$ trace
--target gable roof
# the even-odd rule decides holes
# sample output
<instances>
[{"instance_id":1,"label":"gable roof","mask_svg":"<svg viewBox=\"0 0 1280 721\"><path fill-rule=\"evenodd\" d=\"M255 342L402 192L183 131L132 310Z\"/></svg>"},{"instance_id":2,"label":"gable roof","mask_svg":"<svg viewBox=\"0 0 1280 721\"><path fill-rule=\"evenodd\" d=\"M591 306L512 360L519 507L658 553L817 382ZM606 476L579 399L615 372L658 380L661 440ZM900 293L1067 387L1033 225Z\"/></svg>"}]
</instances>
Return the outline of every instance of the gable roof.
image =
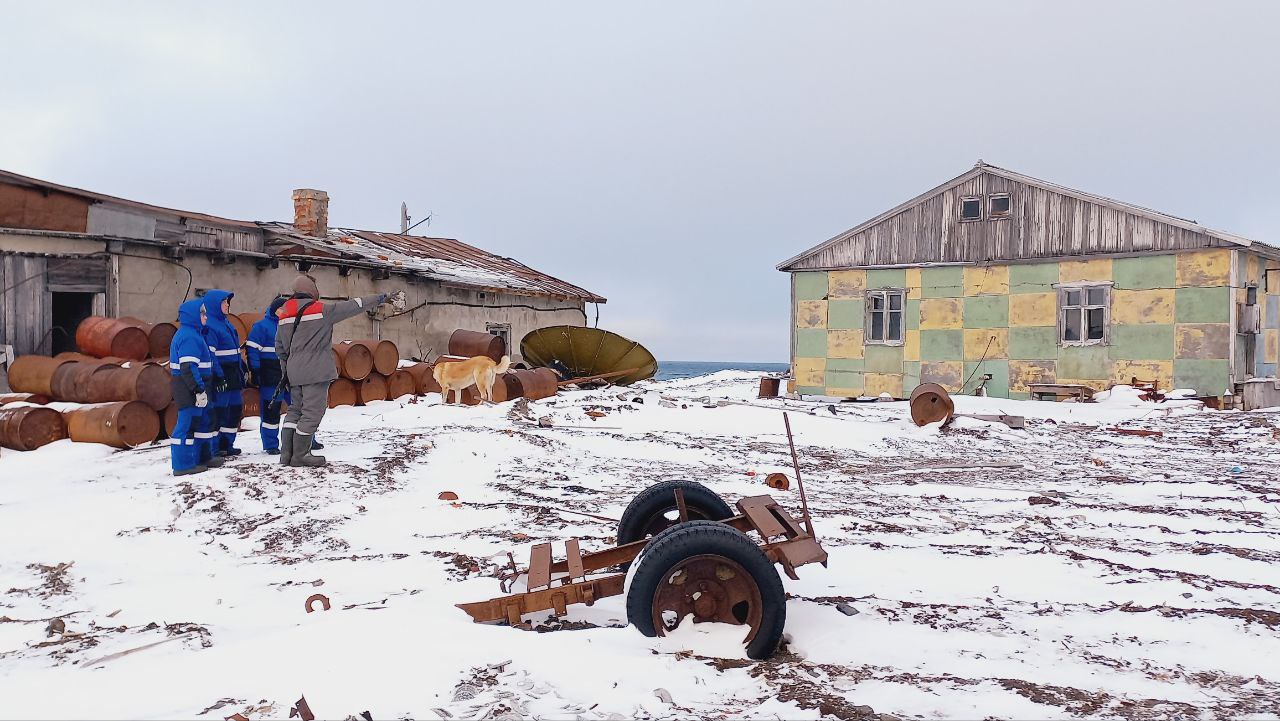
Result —
<instances>
[{"instance_id":1,"label":"gable roof","mask_svg":"<svg viewBox=\"0 0 1280 721\"><path fill-rule=\"evenodd\" d=\"M1016 182L1038 187L1056 193L1145 218L1217 239L1232 245L1247 247L1258 244L1269 250L1275 250L1270 246L1233 234L1206 227L1194 221L1144 207L1071 188L989 164L979 160L973 168L856 226L778 264L776 268L782 271L790 270L795 264L854 236L870 227L882 222L910 209L922 202L972 180L984 173L1004 178Z\"/></svg>"},{"instance_id":2,"label":"gable roof","mask_svg":"<svg viewBox=\"0 0 1280 721\"><path fill-rule=\"evenodd\" d=\"M582 288L532 268L514 259L493 254L457 240L344 228L330 228L326 237L315 237L301 233L290 223L273 222L259 224L268 234L267 243L278 248L271 254L282 256L308 256L359 260L401 271L411 271L418 275L445 283L473 288L570 299L593 303L605 303L606 299Z\"/></svg>"}]
</instances>

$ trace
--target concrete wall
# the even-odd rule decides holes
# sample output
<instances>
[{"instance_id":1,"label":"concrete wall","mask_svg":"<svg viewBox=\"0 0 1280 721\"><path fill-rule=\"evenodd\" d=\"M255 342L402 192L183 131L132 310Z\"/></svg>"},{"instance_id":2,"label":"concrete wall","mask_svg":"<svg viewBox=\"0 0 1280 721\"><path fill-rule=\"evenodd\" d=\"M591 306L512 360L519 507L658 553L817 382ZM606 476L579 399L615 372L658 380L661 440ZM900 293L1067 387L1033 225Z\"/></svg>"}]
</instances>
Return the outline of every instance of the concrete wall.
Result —
<instances>
[{"instance_id":1,"label":"concrete wall","mask_svg":"<svg viewBox=\"0 0 1280 721\"><path fill-rule=\"evenodd\" d=\"M449 335L458 328L485 332L487 323L511 323L511 356L519 361L519 342L530 330L551 325L586 325L582 302L449 288L431 280L409 283L407 277L393 275L390 280L376 281L368 271L354 270L344 278L333 268L314 266L308 272L316 278L324 300L339 299L405 290L409 309L427 301L472 304L486 307L475 308L458 305L428 305L407 314L381 322L363 314L338 326L334 340L368 338L393 340L400 349L402 358L445 354ZM182 268L161 259L157 251L132 248L128 252L150 256L145 258L120 257L118 284L119 313L152 322L172 321L188 285L188 275ZM232 312L261 314L277 294L287 292L298 272L293 262L281 262L280 268L259 270L251 260L243 258L231 265L214 265L204 255L192 253L182 262L193 272L192 290L219 288L235 292ZM528 305L542 310L498 307L513 304Z\"/></svg>"},{"instance_id":2,"label":"concrete wall","mask_svg":"<svg viewBox=\"0 0 1280 721\"><path fill-rule=\"evenodd\" d=\"M1027 264L944 266L873 270L842 270L793 273L795 316L793 370L797 392L841 396L890 394L901 399L921 382L936 382L954 392L973 392L983 374L991 373L988 394L999 397L1027 398L1030 383L1074 383L1101 389L1132 379L1157 379L1162 388L1193 388L1199 395L1218 396L1231 384L1235 301L1244 301L1243 288L1233 294L1233 263L1260 278L1266 261L1230 248ZM1059 342L1057 284L1081 281L1112 282L1109 341L1106 345L1064 346ZM864 344L864 291L879 288L904 288L907 292L903 342L899 345ZM1279 301L1269 296L1267 320L1273 333L1263 336L1258 370L1274 369L1276 330L1280 325ZM1280 273L1272 273L1271 294L1280 290Z\"/></svg>"}]
</instances>

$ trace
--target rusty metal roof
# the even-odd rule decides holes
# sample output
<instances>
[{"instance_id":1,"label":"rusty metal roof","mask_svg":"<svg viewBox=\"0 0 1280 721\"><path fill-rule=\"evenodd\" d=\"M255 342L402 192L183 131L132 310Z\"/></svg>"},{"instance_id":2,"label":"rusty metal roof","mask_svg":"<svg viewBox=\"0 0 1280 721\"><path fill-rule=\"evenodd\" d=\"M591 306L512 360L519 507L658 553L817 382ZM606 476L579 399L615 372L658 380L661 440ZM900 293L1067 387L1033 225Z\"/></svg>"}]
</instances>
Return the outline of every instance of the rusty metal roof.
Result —
<instances>
[{"instance_id":1,"label":"rusty metal roof","mask_svg":"<svg viewBox=\"0 0 1280 721\"><path fill-rule=\"evenodd\" d=\"M259 224L268 234L268 246L295 245L298 249L280 249L278 255L309 255L344 258L386 265L392 270L410 271L445 283L472 288L579 300L603 304L607 299L582 288L534 269L514 259L496 255L454 239L430 237L343 228L330 228L326 237L315 237L298 232L291 223L272 222Z\"/></svg>"}]
</instances>

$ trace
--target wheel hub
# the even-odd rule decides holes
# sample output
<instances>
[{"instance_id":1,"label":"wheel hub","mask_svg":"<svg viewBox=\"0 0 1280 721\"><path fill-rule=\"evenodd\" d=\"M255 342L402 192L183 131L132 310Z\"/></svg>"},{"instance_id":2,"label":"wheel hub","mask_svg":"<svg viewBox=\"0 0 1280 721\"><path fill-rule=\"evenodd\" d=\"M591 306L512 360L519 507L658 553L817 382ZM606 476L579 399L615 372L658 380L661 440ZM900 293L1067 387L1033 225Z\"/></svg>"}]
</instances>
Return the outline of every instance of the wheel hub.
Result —
<instances>
[{"instance_id":1,"label":"wheel hub","mask_svg":"<svg viewBox=\"0 0 1280 721\"><path fill-rule=\"evenodd\" d=\"M751 626L745 641L749 642L754 638L759 628L763 612L760 591L753 579L737 562L719 555L700 555L688 558L669 569L653 596L652 613L655 628L661 636L675 629L686 616L692 615L695 623L712 622Z\"/></svg>"}]
</instances>

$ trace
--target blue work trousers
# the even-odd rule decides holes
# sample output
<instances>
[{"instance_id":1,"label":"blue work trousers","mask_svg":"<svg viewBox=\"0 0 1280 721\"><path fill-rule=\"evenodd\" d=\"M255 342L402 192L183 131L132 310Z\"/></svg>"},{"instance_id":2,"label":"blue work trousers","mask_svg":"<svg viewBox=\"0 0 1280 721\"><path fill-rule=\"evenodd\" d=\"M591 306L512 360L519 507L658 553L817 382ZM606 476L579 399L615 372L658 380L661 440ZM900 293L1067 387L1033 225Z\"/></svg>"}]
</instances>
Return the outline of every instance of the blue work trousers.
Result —
<instances>
[{"instance_id":1,"label":"blue work trousers","mask_svg":"<svg viewBox=\"0 0 1280 721\"><path fill-rule=\"evenodd\" d=\"M176 472L196 467L200 463L202 442L197 446L197 433L206 409L191 407L179 409L176 423L170 439L172 469Z\"/></svg>"}]
</instances>

